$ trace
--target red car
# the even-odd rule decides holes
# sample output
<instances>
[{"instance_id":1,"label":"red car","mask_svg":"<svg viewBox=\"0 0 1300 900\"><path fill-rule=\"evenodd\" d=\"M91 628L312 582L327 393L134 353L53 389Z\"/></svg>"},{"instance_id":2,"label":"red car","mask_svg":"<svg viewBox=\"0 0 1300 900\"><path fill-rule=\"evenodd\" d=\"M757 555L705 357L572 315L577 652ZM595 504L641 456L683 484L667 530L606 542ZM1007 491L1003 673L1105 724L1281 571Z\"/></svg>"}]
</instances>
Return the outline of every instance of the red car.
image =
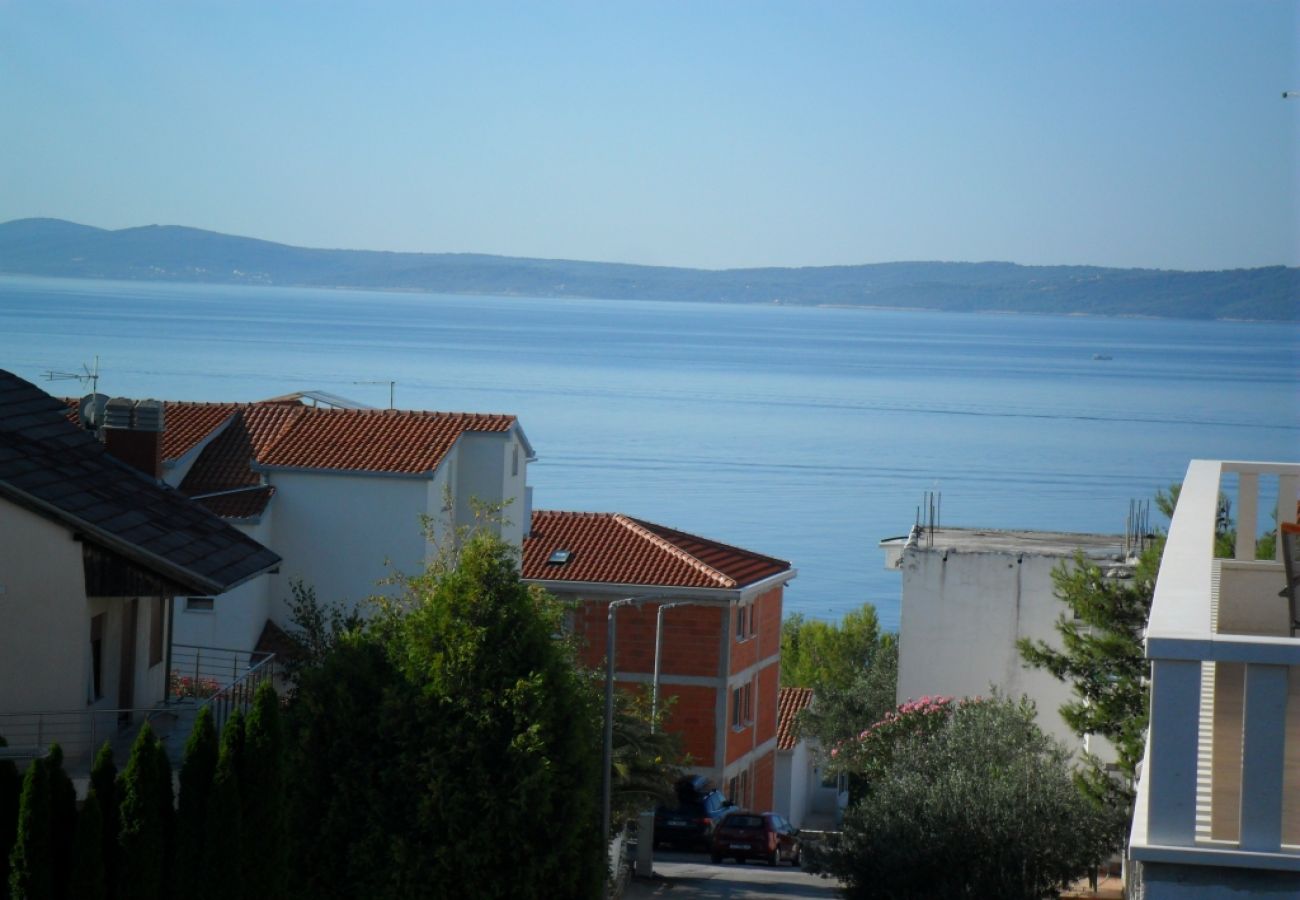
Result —
<instances>
[{"instance_id":1,"label":"red car","mask_svg":"<svg viewBox=\"0 0 1300 900\"><path fill-rule=\"evenodd\" d=\"M757 813L746 811L734 811L727 814L714 830L711 848L711 858L714 863L720 863L724 857L732 857L742 863L751 858L763 860L775 867L781 860L787 860L794 866L799 866L801 861L801 847L797 830L782 816L773 812Z\"/></svg>"}]
</instances>

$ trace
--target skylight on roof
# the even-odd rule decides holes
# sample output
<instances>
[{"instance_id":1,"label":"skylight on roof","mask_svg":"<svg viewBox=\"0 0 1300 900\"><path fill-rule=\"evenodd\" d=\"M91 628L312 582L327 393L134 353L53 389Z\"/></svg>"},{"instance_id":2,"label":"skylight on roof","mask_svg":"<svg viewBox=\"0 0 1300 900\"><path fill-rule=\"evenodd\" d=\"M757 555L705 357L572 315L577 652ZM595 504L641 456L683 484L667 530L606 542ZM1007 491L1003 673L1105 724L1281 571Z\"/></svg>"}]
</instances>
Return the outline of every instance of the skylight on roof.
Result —
<instances>
[{"instance_id":1,"label":"skylight on roof","mask_svg":"<svg viewBox=\"0 0 1300 900\"><path fill-rule=\"evenodd\" d=\"M551 553L548 559L548 564L553 565L562 565L568 562L571 558L572 552L566 549L557 549Z\"/></svg>"}]
</instances>

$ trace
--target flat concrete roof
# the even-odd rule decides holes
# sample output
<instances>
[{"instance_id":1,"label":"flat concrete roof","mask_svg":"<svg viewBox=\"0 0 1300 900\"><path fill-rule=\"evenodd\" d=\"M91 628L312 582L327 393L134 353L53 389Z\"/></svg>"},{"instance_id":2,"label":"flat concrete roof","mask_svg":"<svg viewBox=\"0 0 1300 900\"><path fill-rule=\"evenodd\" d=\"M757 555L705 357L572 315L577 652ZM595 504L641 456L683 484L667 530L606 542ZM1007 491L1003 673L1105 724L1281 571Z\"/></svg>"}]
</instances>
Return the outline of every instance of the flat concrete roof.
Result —
<instances>
[{"instance_id":1,"label":"flat concrete roof","mask_svg":"<svg viewBox=\"0 0 1300 900\"><path fill-rule=\"evenodd\" d=\"M941 527L932 531L924 530L919 533L915 552L931 551L938 552L1026 554L1065 558L1072 557L1080 549L1090 560L1124 560L1124 535L1108 535L1060 532ZM886 550L900 550L908 540L907 536L883 539L879 545Z\"/></svg>"}]
</instances>

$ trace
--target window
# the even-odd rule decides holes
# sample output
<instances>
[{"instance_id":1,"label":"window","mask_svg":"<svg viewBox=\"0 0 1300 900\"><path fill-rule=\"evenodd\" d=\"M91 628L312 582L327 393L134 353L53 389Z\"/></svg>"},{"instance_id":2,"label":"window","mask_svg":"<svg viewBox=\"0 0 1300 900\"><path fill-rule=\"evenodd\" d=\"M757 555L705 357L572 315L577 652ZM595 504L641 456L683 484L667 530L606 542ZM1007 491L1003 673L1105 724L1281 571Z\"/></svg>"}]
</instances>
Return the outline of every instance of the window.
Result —
<instances>
[{"instance_id":1,"label":"window","mask_svg":"<svg viewBox=\"0 0 1300 900\"><path fill-rule=\"evenodd\" d=\"M161 597L153 598L150 625L149 666L159 665L163 660L164 612L165 599Z\"/></svg>"},{"instance_id":2,"label":"window","mask_svg":"<svg viewBox=\"0 0 1300 900\"><path fill-rule=\"evenodd\" d=\"M105 614L100 614L92 617L90 625L90 638L92 661L92 695L91 702L97 701L103 697L103 634Z\"/></svg>"},{"instance_id":3,"label":"window","mask_svg":"<svg viewBox=\"0 0 1300 900\"><path fill-rule=\"evenodd\" d=\"M743 605L736 608L735 631L735 638L736 642L740 642L745 639L746 629L745 619L746 609Z\"/></svg>"},{"instance_id":4,"label":"window","mask_svg":"<svg viewBox=\"0 0 1300 900\"><path fill-rule=\"evenodd\" d=\"M751 605L748 617L749 621L749 636L752 637L757 634L757 610Z\"/></svg>"},{"instance_id":5,"label":"window","mask_svg":"<svg viewBox=\"0 0 1300 900\"><path fill-rule=\"evenodd\" d=\"M750 682L743 686L743 697L744 717L745 723L752 723L753 719L753 684Z\"/></svg>"},{"instance_id":6,"label":"window","mask_svg":"<svg viewBox=\"0 0 1300 900\"><path fill-rule=\"evenodd\" d=\"M185 612L210 612L214 611L214 597L187 597L185 601Z\"/></svg>"},{"instance_id":7,"label":"window","mask_svg":"<svg viewBox=\"0 0 1300 900\"><path fill-rule=\"evenodd\" d=\"M728 799L740 806L744 805L739 796L739 779L733 776L728 783Z\"/></svg>"},{"instance_id":8,"label":"window","mask_svg":"<svg viewBox=\"0 0 1300 900\"><path fill-rule=\"evenodd\" d=\"M516 444L513 449L511 475L516 477L519 473L519 448Z\"/></svg>"},{"instance_id":9,"label":"window","mask_svg":"<svg viewBox=\"0 0 1300 900\"><path fill-rule=\"evenodd\" d=\"M742 692L741 688L734 688L732 692L732 727L738 729L742 726L743 719L742 698Z\"/></svg>"},{"instance_id":10,"label":"window","mask_svg":"<svg viewBox=\"0 0 1300 900\"><path fill-rule=\"evenodd\" d=\"M741 771L739 779L740 783L739 787L741 799L740 806L750 806L749 791L749 774L748 769Z\"/></svg>"}]
</instances>

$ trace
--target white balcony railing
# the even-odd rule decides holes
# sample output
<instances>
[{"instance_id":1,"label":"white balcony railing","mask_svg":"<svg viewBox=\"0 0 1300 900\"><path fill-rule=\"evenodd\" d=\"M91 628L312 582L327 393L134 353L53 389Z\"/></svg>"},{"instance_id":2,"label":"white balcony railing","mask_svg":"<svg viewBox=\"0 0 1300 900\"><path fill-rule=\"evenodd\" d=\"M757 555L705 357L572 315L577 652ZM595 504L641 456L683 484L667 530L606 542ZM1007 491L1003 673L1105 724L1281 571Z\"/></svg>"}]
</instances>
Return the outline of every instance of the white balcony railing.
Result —
<instances>
[{"instance_id":1,"label":"white balcony railing","mask_svg":"<svg viewBox=\"0 0 1300 900\"><path fill-rule=\"evenodd\" d=\"M1287 599L1278 596L1286 581L1281 561L1255 559L1259 511L1275 508L1278 522L1296 522L1300 464L1197 461L1190 464L1166 543L1147 632L1147 655L1151 662L1151 718L1130 843L1130 856L1138 861L1300 871L1300 639L1290 635ZM1233 559L1215 559L1215 523L1220 491L1232 501L1239 527Z\"/></svg>"}]
</instances>

